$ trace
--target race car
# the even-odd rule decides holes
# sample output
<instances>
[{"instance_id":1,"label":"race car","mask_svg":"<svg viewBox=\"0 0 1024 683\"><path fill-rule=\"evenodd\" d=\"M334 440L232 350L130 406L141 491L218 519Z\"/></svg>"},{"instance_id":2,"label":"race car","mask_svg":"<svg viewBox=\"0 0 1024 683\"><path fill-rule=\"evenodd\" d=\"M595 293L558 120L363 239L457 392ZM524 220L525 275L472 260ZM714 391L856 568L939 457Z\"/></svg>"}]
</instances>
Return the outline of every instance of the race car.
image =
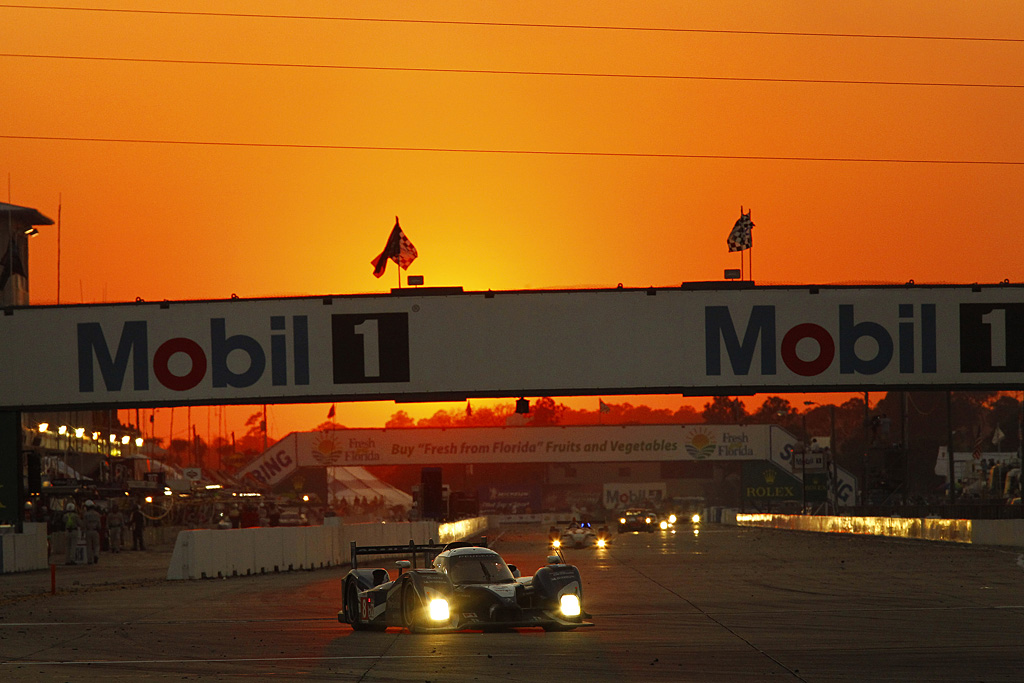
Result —
<instances>
[{"instance_id":1,"label":"race car","mask_svg":"<svg viewBox=\"0 0 1024 683\"><path fill-rule=\"evenodd\" d=\"M350 624L354 630L383 630L389 626L404 627L413 632L440 632L464 630L490 631L526 627L540 627L547 631L562 631L593 625L583 607L582 584L578 568L564 563L559 555L550 556L547 566L539 568L532 577L521 577L517 568L508 565L495 550L464 543L454 543L444 546L397 546L372 548L375 555L439 551L429 568L414 568L409 560L396 561L397 573L394 577L384 568L364 569L357 567L357 552L353 547L353 567L342 581L343 609L337 613L339 621Z\"/></svg>"},{"instance_id":2,"label":"race car","mask_svg":"<svg viewBox=\"0 0 1024 683\"><path fill-rule=\"evenodd\" d=\"M690 523L695 528L702 522L702 514L706 500L702 497L676 497L663 507L662 520L669 520L669 527L673 526L677 523L682 524Z\"/></svg>"},{"instance_id":3,"label":"race car","mask_svg":"<svg viewBox=\"0 0 1024 683\"><path fill-rule=\"evenodd\" d=\"M591 522L577 522L573 521L562 528L552 527L549 532L549 538L554 549L571 547L578 549L592 547L605 548L610 540L610 533L606 525L595 528Z\"/></svg>"},{"instance_id":4,"label":"race car","mask_svg":"<svg viewBox=\"0 0 1024 683\"><path fill-rule=\"evenodd\" d=\"M620 533L635 531L653 532L658 526L658 521L657 516L653 511L637 508L632 508L623 511L619 519L618 529Z\"/></svg>"}]
</instances>

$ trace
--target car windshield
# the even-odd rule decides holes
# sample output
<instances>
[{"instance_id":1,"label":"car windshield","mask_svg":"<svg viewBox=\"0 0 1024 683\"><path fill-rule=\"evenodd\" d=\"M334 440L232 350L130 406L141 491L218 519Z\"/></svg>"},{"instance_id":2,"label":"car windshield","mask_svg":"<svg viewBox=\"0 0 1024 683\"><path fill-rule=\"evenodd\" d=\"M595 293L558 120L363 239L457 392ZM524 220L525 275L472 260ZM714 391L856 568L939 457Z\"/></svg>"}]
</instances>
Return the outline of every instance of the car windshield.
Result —
<instances>
[{"instance_id":1,"label":"car windshield","mask_svg":"<svg viewBox=\"0 0 1024 683\"><path fill-rule=\"evenodd\" d=\"M450 558L447 568L447 572L451 581L456 584L473 584L514 582L514 578L508 567L502 559L494 555L467 555Z\"/></svg>"}]
</instances>

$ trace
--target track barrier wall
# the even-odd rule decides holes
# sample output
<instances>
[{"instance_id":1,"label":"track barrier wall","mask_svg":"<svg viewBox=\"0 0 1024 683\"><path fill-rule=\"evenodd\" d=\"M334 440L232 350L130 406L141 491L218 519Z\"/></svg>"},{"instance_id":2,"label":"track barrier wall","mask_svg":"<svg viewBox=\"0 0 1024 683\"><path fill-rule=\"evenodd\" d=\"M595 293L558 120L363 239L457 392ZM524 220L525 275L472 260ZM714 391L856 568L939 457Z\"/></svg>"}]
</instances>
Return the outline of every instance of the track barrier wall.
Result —
<instances>
[{"instance_id":1,"label":"track barrier wall","mask_svg":"<svg viewBox=\"0 0 1024 683\"><path fill-rule=\"evenodd\" d=\"M779 514L736 514L737 525L827 533L838 533L876 535L922 540L954 542L967 544L1024 547L1024 520L987 520L869 517L786 515Z\"/></svg>"},{"instance_id":2,"label":"track barrier wall","mask_svg":"<svg viewBox=\"0 0 1024 683\"><path fill-rule=\"evenodd\" d=\"M446 524L427 521L353 524L347 525L334 518L322 526L252 528L219 530L200 529L179 531L167 574L168 580L180 580L240 576L345 565L350 562L350 544L354 541L359 545L404 545L411 540L418 544L434 541L444 543L476 536L488 530L488 520L485 516Z\"/></svg>"}]
</instances>

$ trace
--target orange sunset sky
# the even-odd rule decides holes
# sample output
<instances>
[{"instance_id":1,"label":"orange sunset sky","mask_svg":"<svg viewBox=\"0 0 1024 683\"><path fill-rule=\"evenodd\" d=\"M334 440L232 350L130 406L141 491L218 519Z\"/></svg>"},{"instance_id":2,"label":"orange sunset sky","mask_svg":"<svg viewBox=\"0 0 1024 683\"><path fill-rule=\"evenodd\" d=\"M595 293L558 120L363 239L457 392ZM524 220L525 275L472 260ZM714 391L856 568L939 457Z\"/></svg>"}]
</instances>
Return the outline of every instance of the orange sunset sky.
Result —
<instances>
[{"instance_id":1,"label":"orange sunset sky","mask_svg":"<svg viewBox=\"0 0 1024 683\"><path fill-rule=\"evenodd\" d=\"M717 280L741 261L724 243L742 204L755 221L752 277L760 284L1024 282L1024 132L1024 14L1020 0L822 3L818 1L510 2L182 1L97 3L0 4L0 169L3 199L61 219L59 303L387 292L399 282L394 263L378 281L369 262L382 249L396 214L421 255L408 271L432 285L483 289L672 286L684 281ZM58 303L58 230L52 225L31 241L31 303ZM419 417L463 404L400 405L339 403L337 421L348 426L378 426L399 408ZM310 428L326 418L327 405L270 407L271 435ZM681 397L604 397L673 408ZM231 408L234 430L253 408ZM576 407L596 408L596 399L559 399ZM202 434L208 408L195 419ZM185 435L183 408L175 428Z\"/></svg>"}]
</instances>

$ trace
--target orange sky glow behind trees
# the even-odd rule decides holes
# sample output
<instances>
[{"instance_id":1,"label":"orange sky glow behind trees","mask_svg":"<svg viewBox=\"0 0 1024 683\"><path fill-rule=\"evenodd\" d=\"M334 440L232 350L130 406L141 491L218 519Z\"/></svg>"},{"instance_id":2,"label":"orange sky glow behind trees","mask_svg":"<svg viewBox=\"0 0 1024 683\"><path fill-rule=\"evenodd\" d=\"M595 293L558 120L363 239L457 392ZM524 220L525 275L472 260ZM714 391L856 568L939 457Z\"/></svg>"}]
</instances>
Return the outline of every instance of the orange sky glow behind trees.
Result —
<instances>
[{"instance_id":1,"label":"orange sky glow behind trees","mask_svg":"<svg viewBox=\"0 0 1024 683\"><path fill-rule=\"evenodd\" d=\"M396 213L421 255L406 274L423 275L427 285L487 289L672 286L684 281L718 280L741 262L724 244L742 204L755 221L752 275L758 283L1024 282L1020 218L1024 213L1024 17L1019 2L713 2L417 2L123 2L109 0L99 4L0 5L0 50L4 95L0 113L0 172L7 183L2 199L61 218L59 303L385 292L399 282L394 265L377 281L369 262L382 249ZM56 225L32 239L30 269L33 304L58 303ZM339 404L336 420L348 426L380 426L399 409L421 418L453 404L401 405ZM325 419L328 405L271 407L271 434L310 428ZM666 397L603 397L673 409L708 401ZM228 410L239 433L254 408L242 405ZM557 398L577 408L595 409L596 399Z\"/></svg>"}]
</instances>

